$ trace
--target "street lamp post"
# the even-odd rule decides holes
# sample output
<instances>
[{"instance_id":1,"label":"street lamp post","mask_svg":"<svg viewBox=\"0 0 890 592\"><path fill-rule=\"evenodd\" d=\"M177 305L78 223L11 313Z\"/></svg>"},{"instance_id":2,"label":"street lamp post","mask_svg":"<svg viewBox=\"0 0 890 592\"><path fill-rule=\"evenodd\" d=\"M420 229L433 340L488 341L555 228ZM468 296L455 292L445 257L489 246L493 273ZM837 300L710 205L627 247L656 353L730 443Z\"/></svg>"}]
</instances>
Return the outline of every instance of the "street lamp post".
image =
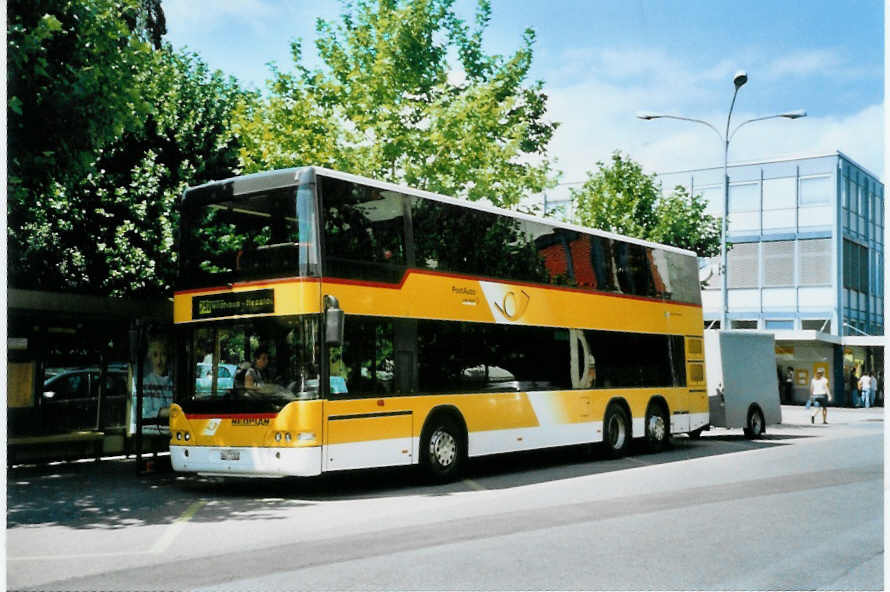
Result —
<instances>
[{"instance_id":1,"label":"street lamp post","mask_svg":"<svg viewBox=\"0 0 890 592\"><path fill-rule=\"evenodd\" d=\"M721 277L721 314L720 329L727 329L728 313L727 264L727 242L729 197L728 152L731 139L742 126L753 122L776 118L796 119L806 116L806 111L802 110L793 111L749 119L736 126L730 134L730 128L732 113L738 90L749 80L746 71L738 71L733 78L734 91L727 118L725 131L722 135L717 128L707 121L682 116L650 113L638 113L637 117L644 120L662 119L674 119L703 124L710 128L718 135L724 148L723 169L723 215L721 227L721 261L720 265Z\"/></svg>"}]
</instances>

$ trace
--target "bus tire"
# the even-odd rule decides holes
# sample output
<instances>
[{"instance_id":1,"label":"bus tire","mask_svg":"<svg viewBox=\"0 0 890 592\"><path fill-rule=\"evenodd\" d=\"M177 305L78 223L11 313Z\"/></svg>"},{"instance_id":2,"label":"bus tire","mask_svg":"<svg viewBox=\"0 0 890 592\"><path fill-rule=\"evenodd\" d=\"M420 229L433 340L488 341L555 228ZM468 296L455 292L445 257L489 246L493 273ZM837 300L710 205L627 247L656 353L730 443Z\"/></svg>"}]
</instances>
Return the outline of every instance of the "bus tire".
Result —
<instances>
[{"instance_id":1,"label":"bus tire","mask_svg":"<svg viewBox=\"0 0 890 592\"><path fill-rule=\"evenodd\" d=\"M603 444L607 456L611 458L619 458L625 456L628 452L632 434L631 430L631 426L628 415L621 404L611 403L607 408L604 419L603 426Z\"/></svg>"},{"instance_id":2,"label":"bus tire","mask_svg":"<svg viewBox=\"0 0 890 592\"><path fill-rule=\"evenodd\" d=\"M760 438L765 432L765 421L762 412L758 406L754 405L749 408L746 424L744 431L746 438L751 439Z\"/></svg>"},{"instance_id":3,"label":"bus tire","mask_svg":"<svg viewBox=\"0 0 890 592\"><path fill-rule=\"evenodd\" d=\"M670 420L663 404L657 401L650 404L645 417L645 436L648 449L652 452L656 453L664 450L670 445Z\"/></svg>"},{"instance_id":4,"label":"bus tire","mask_svg":"<svg viewBox=\"0 0 890 592\"><path fill-rule=\"evenodd\" d=\"M429 478L436 482L447 482L454 481L461 475L466 456L466 438L464 432L453 418L446 414L440 413L429 420L420 443L420 463Z\"/></svg>"}]
</instances>

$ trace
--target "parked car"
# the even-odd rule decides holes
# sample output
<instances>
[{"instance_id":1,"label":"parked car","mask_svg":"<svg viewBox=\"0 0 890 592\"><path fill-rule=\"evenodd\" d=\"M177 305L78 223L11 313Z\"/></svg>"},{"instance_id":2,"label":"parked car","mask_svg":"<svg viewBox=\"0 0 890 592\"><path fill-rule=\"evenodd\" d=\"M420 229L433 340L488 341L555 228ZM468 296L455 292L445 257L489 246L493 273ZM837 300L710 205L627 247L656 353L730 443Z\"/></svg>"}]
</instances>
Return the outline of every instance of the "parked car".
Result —
<instances>
[{"instance_id":1,"label":"parked car","mask_svg":"<svg viewBox=\"0 0 890 592\"><path fill-rule=\"evenodd\" d=\"M66 368L47 370L49 377L45 379L41 400L43 423L45 430L50 433L93 429L97 427L98 400L101 372L97 366L86 368ZM102 414L104 427L117 427L124 426L128 392L127 378L128 372L126 364L111 364L106 368Z\"/></svg>"},{"instance_id":2,"label":"parked car","mask_svg":"<svg viewBox=\"0 0 890 592\"><path fill-rule=\"evenodd\" d=\"M219 364L217 374L217 393L222 394L232 390L234 383L234 378L237 370L237 366L233 364ZM196 393L210 393L212 390L212 365L207 363L198 363L196 373Z\"/></svg>"}]
</instances>

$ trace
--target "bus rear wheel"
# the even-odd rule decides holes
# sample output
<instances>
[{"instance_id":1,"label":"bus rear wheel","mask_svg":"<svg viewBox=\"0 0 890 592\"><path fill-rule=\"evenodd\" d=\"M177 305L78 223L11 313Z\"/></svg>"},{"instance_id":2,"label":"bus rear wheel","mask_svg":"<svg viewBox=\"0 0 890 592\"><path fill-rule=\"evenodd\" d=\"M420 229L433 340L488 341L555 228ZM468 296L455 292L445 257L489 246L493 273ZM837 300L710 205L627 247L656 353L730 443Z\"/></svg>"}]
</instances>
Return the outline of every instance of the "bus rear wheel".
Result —
<instances>
[{"instance_id":1,"label":"bus rear wheel","mask_svg":"<svg viewBox=\"0 0 890 592\"><path fill-rule=\"evenodd\" d=\"M420 444L421 463L428 476L437 482L446 482L456 480L461 474L466 454L465 439L462 435L462 431L454 420L447 416L438 416L431 421L425 432Z\"/></svg>"},{"instance_id":2,"label":"bus rear wheel","mask_svg":"<svg viewBox=\"0 0 890 592\"><path fill-rule=\"evenodd\" d=\"M645 420L645 433L647 445L651 452L660 452L666 449L670 442L670 421L664 408L661 404L655 403L648 408Z\"/></svg>"},{"instance_id":3,"label":"bus rear wheel","mask_svg":"<svg viewBox=\"0 0 890 592\"><path fill-rule=\"evenodd\" d=\"M627 414L621 406L616 404L612 404L607 408L604 420L603 427L604 446L607 455L612 458L618 458L626 455L628 451L631 439L630 422Z\"/></svg>"}]
</instances>

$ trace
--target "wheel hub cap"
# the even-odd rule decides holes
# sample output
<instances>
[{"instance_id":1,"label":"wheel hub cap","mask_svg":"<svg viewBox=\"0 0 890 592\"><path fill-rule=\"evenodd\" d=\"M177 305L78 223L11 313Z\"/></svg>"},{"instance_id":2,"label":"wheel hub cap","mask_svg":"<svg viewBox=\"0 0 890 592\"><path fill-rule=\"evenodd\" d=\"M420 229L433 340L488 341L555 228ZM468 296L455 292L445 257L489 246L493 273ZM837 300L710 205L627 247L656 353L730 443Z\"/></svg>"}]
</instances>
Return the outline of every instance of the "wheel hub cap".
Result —
<instances>
[{"instance_id":1,"label":"wheel hub cap","mask_svg":"<svg viewBox=\"0 0 890 592\"><path fill-rule=\"evenodd\" d=\"M433 435L430 441L430 452L433 459L441 466L449 466L454 461L456 454L456 442L453 436L449 433L442 430L437 430Z\"/></svg>"},{"instance_id":2,"label":"wheel hub cap","mask_svg":"<svg viewBox=\"0 0 890 592\"><path fill-rule=\"evenodd\" d=\"M648 426L650 435L654 440L659 441L664 440L666 433L666 428L664 419L660 416L654 416L650 417Z\"/></svg>"}]
</instances>

